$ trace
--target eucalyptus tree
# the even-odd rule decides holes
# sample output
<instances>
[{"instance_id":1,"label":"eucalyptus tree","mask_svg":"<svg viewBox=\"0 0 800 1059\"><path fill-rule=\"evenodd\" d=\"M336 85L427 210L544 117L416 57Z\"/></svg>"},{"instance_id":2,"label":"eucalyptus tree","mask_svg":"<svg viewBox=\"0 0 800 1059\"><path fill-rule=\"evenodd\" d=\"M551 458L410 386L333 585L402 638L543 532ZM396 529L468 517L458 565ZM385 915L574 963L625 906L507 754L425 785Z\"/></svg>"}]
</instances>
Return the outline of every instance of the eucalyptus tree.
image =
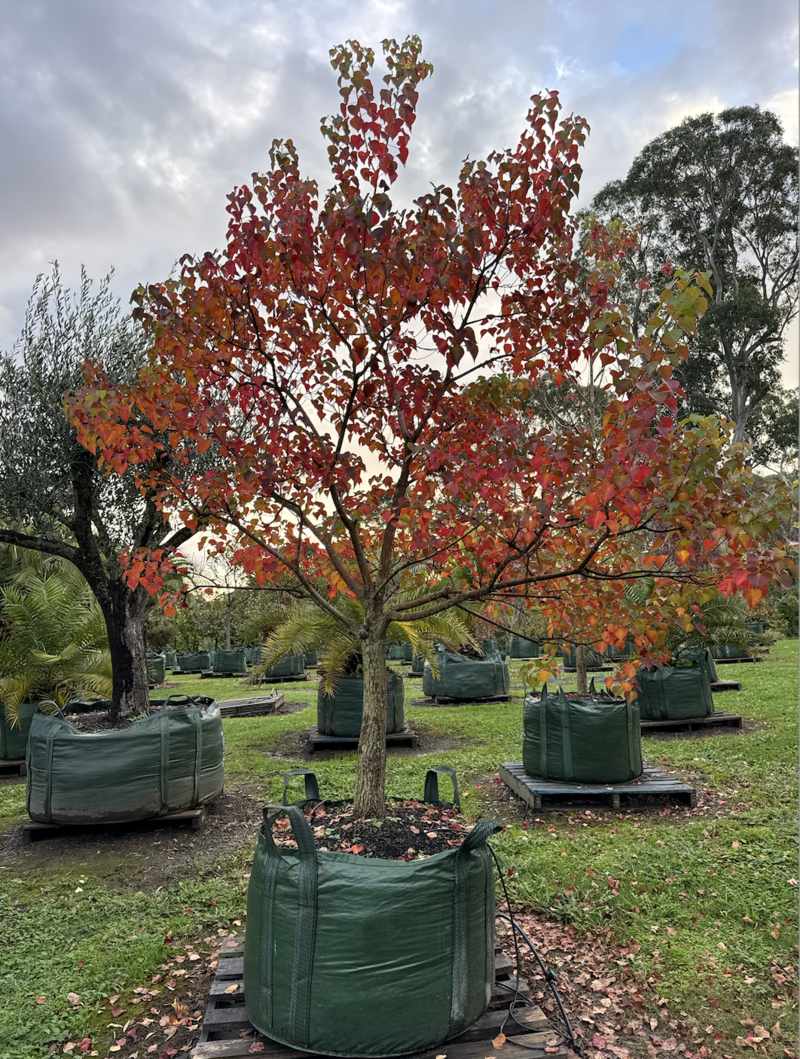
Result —
<instances>
[{"instance_id":1,"label":"eucalyptus tree","mask_svg":"<svg viewBox=\"0 0 800 1059\"><path fill-rule=\"evenodd\" d=\"M640 238L623 265L622 277L634 329L642 334L658 299L665 275L675 267L708 271L714 297L690 344L690 358L678 373L685 391L685 411L725 416L736 423L735 441L753 440L749 423L764 402L780 399L782 413L791 406L792 395L780 390L780 371L788 329L797 312L798 244L798 149L786 143L778 116L753 105L690 117L650 142L634 160L626 177L607 184L593 200L591 222L618 220L638 229ZM780 428L768 439L760 422L760 458L772 460L785 440Z\"/></svg>"},{"instance_id":2,"label":"eucalyptus tree","mask_svg":"<svg viewBox=\"0 0 800 1059\"><path fill-rule=\"evenodd\" d=\"M64 414L63 394L80 386L85 362L102 360L118 384L131 377L146 359L147 341L141 329L122 310L110 291L110 275L95 286L83 270L78 291L66 289L56 264L49 276L40 276L35 283L20 337L12 350L0 356L0 542L67 559L81 572L96 598L106 624L113 675L113 707L120 717L148 709L148 682L143 624L145 613L154 596L141 584L132 591L124 579L124 556L140 549L161 549L165 556L189 540L195 530L182 525L175 528L146 491L139 491L136 467L124 475L105 476L98 468L96 458L78 443L75 429Z\"/></svg>"}]
</instances>

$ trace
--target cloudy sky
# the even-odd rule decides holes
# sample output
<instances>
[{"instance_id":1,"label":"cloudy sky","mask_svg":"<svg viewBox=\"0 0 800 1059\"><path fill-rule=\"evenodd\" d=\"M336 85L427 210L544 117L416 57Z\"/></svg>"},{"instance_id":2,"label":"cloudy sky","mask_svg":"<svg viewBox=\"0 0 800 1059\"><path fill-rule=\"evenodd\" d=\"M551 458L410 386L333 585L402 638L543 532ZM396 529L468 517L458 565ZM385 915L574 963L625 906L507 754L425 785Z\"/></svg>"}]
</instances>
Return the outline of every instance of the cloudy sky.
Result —
<instances>
[{"instance_id":1,"label":"cloudy sky","mask_svg":"<svg viewBox=\"0 0 800 1059\"><path fill-rule=\"evenodd\" d=\"M95 277L115 267L115 290L126 302L135 284L163 279L179 256L221 246L226 226L225 194L267 165L271 139L292 137L305 170L327 184L319 118L337 108L338 98L327 49L351 37L378 48L383 37L421 36L435 76L423 85L403 192L410 197L430 183L454 182L461 160L516 143L532 91L557 88L567 109L585 116L593 130L584 155L583 204L608 180L624 176L632 159L649 140L690 114L755 103L780 114L789 142L798 141L798 26L795 0L695 0L690 4L596 0L110 0L4 0L0 49L0 347L8 348L18 332L34 276L57 259L68 282L75 284L82 262ZM795 340L786 379L796 376Z\"/></svg>"}]
</instances>

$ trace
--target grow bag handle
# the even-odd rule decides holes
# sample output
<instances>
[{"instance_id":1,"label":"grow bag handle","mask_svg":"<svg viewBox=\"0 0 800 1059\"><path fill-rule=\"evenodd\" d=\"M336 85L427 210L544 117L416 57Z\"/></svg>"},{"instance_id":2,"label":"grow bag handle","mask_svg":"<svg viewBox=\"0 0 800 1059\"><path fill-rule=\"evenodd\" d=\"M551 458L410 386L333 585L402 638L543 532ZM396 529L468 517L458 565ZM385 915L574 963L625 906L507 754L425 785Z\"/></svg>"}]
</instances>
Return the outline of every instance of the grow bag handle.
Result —
<instances>
[{"instance_id":1,"label":"grow bag handle","mask_svg":"<svg viewBox=\"0 0 800 1059\"><path fill-rule=\"evenodd\" d=\"M291 777L298 776L304 776L305 795L305 799L290 804L301 806L311 802L320 802L321 800L317 778L315 774L312 770L302 769L293 769L287 771L284 775L284 779L281 806L286 806L289 804L287 800L287 790Z\"/></svg>"},{"instance_id":2,"label":"grow bag handle","mask_svg":"<svg viewBox=\"0 0 800 1059\"><path fill-rule=\"evenodd\" d=\"M272 832L272 825L275 820L281 817L287 817L290 822L292 832L297 843L297 852L300 857L309 859L316 863L316 848L313 833L310 826L297 805L278 805L270 803L263 808L263 821L261 831L265 838L269 856L281 857L281 851L275 842Z\"/></svg>"},{"instance_id":3,"label":"grow bag handle","mask_svg":"<svg viewBox=\"0 0 800 1059\"><path fill-rule=\"evenodd\" d=\"M503 830L503 826L493 821L486 819L480 819L476 823L459 848L458 853L463 854L482 847L490 836Z\"/></svg>"},{"instance_id":4,"label":"grow bag handle","mask_svg":"<svg viewBox=\"0 0 800 1059\"><path fill-rule=\"evenodd\" d=\"M37 705L37 712L42 712L40 707L47 705L52 706L58 716L65 719L65 714L62 708L53 700L40 700Z\"/></svg>"},{"instance_id":5,"label":"grow bag handle","mask_svg":"<svg viewBox=\"0 0 800 1059\"><path fill-rule=\"evenodd\" d=\"M173 699L178 700L183 700L183 704L193 705L191 706L197 705L195 697L186 694L174 693L163 700L158 700L160 703L158 710L164 710Z\"/></svg>"},{"instance_id":6,"label":"grow bag handle","mask_svg":"<svg viewBox=\"0 0 800 1059\"><path fill-rule=\"evenodd\" d=\"M460 798L456 774L453 768L446 766L438 766L428 770L426 774L423 798L423 802L435 804L445 809L456 808L460 809ZM453 802L447 802L440 799L438 779L439 774L449 776L452 780L454 796Z\"/></svg>"}]
</instances>

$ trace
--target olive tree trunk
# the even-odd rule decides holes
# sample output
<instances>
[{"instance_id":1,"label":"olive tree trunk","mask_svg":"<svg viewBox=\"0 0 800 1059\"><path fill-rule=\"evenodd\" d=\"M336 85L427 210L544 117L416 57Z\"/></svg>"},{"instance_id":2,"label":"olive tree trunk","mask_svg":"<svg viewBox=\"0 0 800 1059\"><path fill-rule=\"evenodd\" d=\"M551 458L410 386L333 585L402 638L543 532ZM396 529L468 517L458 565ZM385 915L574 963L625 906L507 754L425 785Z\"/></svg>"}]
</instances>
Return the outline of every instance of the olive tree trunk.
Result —
<instances>
[{"instance_id":1,"label":"olive tree trunk","mask_svg":"<svg viewBox=\"0 0 800 1059\"><path fill-rule=\"evenodd\" d=\"M96 592L106 622L113 678L112 716L114 720L125 718L148 711L149 706L149 680L146 661L146 648L144 630L144 617L150 598L141 586L132 592L122 580L105 583L105 591Z\"/></svg>"},{"instance_id":2,"label":"olive tree trunk","mask_svg":"<svg viewBox=\"0 0 800 1059\"><path fill-rule=\"evenodd\" d=\"M368 633L362 641L363 674L364 686L363 717L359 741L354 804L354 813L357 819L383 819L385 813L387 700L386 649L385 634Z\"/></svg>"}]
</instances>

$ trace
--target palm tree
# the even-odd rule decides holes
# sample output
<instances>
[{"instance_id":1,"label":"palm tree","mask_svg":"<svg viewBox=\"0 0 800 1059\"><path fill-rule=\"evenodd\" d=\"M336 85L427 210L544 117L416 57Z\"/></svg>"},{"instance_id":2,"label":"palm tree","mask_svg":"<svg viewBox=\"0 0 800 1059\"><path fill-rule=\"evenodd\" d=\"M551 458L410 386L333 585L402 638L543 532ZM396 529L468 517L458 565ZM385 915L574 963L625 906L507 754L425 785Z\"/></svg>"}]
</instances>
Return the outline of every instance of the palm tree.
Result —
<instances>
[{"instance_id":1,"label":"palm tree","mask_svg":"<svg viewBox=\"0 0 800 1059\"><path fill-rule=\"evenodd\" d=\"M16 723L20 706L23 702L51 700L62 708L78 695L110 699L112 688L112 674L106 627L102 612L82 575L68 562L47 557L39 562L6 553L0 559L0 580L7 582L0 590L0 699L11 722Z\"/></svg>"},{"instance_id":2,"label":"palm tree","mask_svg":"<svg viewBox=\"0 0 800 1059\"><path fill-rule=\"evenodd\" d=\"M362 662L359 638L310 601L301 601L289 607L284 620L271 630L256 671L263 674L287 655L321 650L320 665L323 677L322 688L328 694L332 694L340 677L361 675L360 668ZM479 644L470 631L478 616L455 608L422 621L390 623L387 632L387 643L407 643L438 672L433 644L440 643L453 652L466 645L479 650ZM357 628L364 620L363 607L359 600L342 597L336 599L336 607L350 618L352 628ZM404 598L413 599L413 593L405 593ZM421 595L426 589L417 590Z\"/></svg>"}]
</instances>

